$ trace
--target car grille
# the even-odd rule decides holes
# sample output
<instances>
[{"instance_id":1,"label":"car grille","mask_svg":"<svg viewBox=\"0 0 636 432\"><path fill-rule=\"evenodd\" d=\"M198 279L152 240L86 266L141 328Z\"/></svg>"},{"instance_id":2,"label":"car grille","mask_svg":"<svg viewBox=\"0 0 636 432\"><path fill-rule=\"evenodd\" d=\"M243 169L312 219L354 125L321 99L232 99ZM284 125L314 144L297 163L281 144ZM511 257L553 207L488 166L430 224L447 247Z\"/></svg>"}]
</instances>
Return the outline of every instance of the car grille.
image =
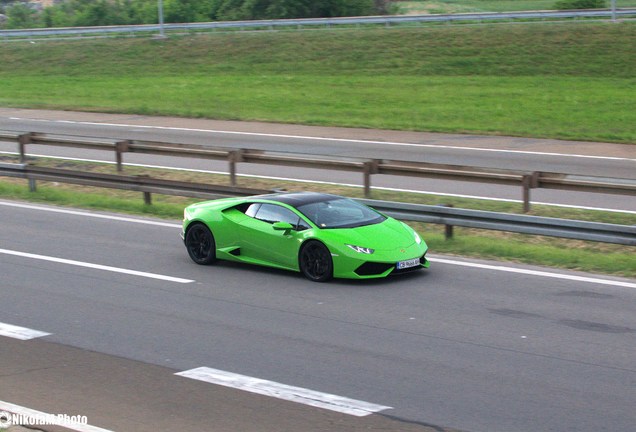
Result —
<instances>
[{"instance_id":1,"label":"car grille","mask_svg":"<svg viewBox=\"0 0 636 432\"><path fill-rule=\"evenodd\" d=\"M403 269L398 270L395 263L366 262L355 270L355 273L360 276L364 276L379 275L385 273L388 269L393 269L392 274L402 274L421 269L419 266ZM425 254L424 256L420 257L420 264L424 265L426 262Z\"/></svg>"},{"instance_id":2,"label":"car grille","mask_svg":"<svg viewBox=\"0 0 636 432\"><path fill-rule=\"evenodd\" d=\"M381 274L394 267L394 264L386 263L370 262L366 262L358 267L354 272L360 276L366 276L377 275Z\"/></svg>"}]
</instances>

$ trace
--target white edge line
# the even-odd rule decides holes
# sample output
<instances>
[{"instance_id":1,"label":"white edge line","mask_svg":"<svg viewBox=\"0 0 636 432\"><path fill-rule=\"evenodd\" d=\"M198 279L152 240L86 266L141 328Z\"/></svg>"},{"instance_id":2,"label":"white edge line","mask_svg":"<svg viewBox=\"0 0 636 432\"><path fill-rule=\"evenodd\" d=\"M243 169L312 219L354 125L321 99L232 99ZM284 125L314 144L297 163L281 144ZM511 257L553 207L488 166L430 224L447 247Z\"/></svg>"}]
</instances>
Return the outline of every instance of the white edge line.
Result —
<instances>
[{"instance_id":1,"label":"white edge line","mask_svg":"<svg viewBox=\"0 0 636 432\"><path fill-rule=\"evenodd\" d=\"M636 289L636 283L597 278L563 274L534 270L509 267L503 266L475 263L432 257L427 257L431 262L468 267L506 272L559 279L582 282L630 288Z\"/></svg>"},{"instance_id":2,"label":"white edge line","mask_svg":"<svg viewBox=\"0 0 636 432\"><path fill-rule=\"evenodd\" d=\"M126 269L90 263L83 262L72 260L27 253L4 249L0 249L0 254L4 254L9 255L45 261L57 263L100 270L148 278L184 284L195 282L192 280L179 278L163 275Z\"/></svg>"},{"instance_id":3,"label":"white edge line","mask_svg":"<svg viewBox=\"0 0 636 432\"><path fill-rule=\"evenodd\" d=\"M24 209L45 211L57 213L104 219L132 223L136 223L173 228L181 228L181 225L172 223L124 217L79 211L33 205L19 203L6 201L0 201L0 205L10 207L22 208Z\"/></svg>"},{"instance_id":4,"label":"white edge line","mask_svg":"<svg viewBox=\"0 0 636 432\"><path fill-rule=\"evenodd\" d=\"M271 381L246 376L206 367L201 367L194 369L177 373L175 375L224 386L280 399L330 410L360 417L369 415L373 413L393 408L331 394L319 392L303 388L291 386Z\"/></svg>"},{"instance_id":5,"label":"white edge line","mask_svg":"<svg viewBox=\"0 0 636 432\"><path fill-rule=\"evenodd\" d=\"M501 202L522 203L521 200L480 196L439 192L426 191L387 187L373 186L372 189L398 192L403 192L442 196L484 200ZM304 183L311 183L342 186L357 188L362 188L363 186L355 184L341 183L316 180L298 179L282 177L248 174L236 174L240 177L267 179L271 180L290 181ZM537 205L598 211L631 214L636 214L636 211L593 207L541 202L532 202ZM124 166L128 166L189 172L203 173L208 174L230 174L227 172L184 168L145 164L129 163L125 163ZM115 165L115 162L102 160L75 158L33 154L29 156L56 159L111 164ZM14 152L6 152L0 151L0 154L5 154L18 155ZM145 223L140 220L136 219L130 219L134 222ZM157 222L148 222L151 224L160 225L163 223ZM96 217L110 218L111 217L100 215L95 216ZM113 220L119 220L115 217L112 217Z\"/></svg>"},{"instance_id":6,"label":"white edge line","mask_svg":"<svg viewBox=\"0 0 636 432\"><path fill-rule=\"evenodd\" d=\"M33 119L14 117L9 117L10 120L41 122L73 124L77 124L95 126L102 126L164 130L198 132L202 132L222 134L297 139L320 141L347 142L382 145L389 146L397 146L427 148L436 148L454 150L462 150L501 153L520 154L528 154L544 156L555 156L573 158L598 159L605 160L636 160L627 158L570 154L513 150L490 149L460 146L454 146L430 144L407 143L387 141L364 140L308 136L235 131L226 131L210 129L187 128L163 126L139 125L116 123L84 122L78 121L62 120Z\"/></svg>"},{"instance_id":7,"label":"white edge line","mask_svg":"<svg viewBox=\"0 0 636 432\"><path fill-rule=\"evenodd\" d=\"M5 323L0 323L0 336L10 337L15 339L24 340L29 340L50 335L51 333L44 332L23 327L13 325Z\"/></svg>"},{"instance_id":8,"label":"white edge line","mask_svg":"<svg viewBox=\"0 0 636 432\"><path fill-rule=\"evenodd\" d=\"M55 415L42 412L29 408L7 402L0 400L0 410L25 417L37 419L40 418L50 419L55 418ZM64 422L60 422L57 424L63 427L63 428L73 430L79 432L112 432L112 431L87 424Z\"/></svg>"}]
</instances>

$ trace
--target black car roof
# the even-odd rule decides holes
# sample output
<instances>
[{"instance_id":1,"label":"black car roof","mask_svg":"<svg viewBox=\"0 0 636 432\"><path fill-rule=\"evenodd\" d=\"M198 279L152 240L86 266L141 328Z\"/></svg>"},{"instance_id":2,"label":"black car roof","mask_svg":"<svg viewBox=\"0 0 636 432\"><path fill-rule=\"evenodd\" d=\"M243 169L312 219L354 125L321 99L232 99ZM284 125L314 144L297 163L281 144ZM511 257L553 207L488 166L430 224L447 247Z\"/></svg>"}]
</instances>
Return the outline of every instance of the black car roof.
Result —
<instances>
[{"instance_id":1,"label":"black car roof","mask_svg":"<svg viewBox=\"0 0 636 432\"><path fill-rule=\"evenodd\" d=\"M274 201L290 205L296 208L303 205L308 204L342 198L342 197L336 195L312 192L295 192L293 193L279 193L259 196L258 198Z\"/></svg>"}]
</instances>

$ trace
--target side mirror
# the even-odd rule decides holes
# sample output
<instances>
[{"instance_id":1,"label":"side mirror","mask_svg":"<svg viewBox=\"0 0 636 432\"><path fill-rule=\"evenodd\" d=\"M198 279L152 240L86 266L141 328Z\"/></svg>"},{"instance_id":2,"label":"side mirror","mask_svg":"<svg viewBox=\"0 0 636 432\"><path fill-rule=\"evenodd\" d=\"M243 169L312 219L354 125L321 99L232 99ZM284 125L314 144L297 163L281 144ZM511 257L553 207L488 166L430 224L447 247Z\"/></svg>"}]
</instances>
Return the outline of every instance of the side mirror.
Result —
<instances>
[{"instance_id":1,"label":"side mirror","mask_svg":"<svg viewBox=\"0 0 636 432\"><path fill-rule=\"evenodd\" d=\"M279 231L283 231L283 234L286 235L293 229L293 227L290 223L286 222L275 222L272 226L274 230Z\"/></svg>"}]
</instances>

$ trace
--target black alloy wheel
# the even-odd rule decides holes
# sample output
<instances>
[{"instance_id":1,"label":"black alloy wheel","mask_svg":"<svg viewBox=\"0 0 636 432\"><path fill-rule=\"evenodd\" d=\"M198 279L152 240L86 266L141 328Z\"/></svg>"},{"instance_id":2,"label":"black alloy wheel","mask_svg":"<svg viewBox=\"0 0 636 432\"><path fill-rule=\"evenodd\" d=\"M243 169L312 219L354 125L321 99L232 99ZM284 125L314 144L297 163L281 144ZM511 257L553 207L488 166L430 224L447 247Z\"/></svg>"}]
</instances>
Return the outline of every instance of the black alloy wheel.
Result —
<instances>
[{"instance_id":1,"label":"black alloy wheel","mask_svg":"<svg viewBox=\"0 0 636 432\"><path fill-rule=\"evenodd\" d=\"M216 260L215 247L215 241L212 233L204 224L197 223L188 229L186 235L185 244L188 252L192 260L196 263L202 265L210 264Z\"/></svg>"},{"instance_id":2,"label":"black alloy wheel","mask_svg":"<svg viewBox=\"0 0 636 432\"><path fill-rule=\"evenodd\" d=\"M318 241L308 241L303 247L300 252L299 260L301 272L311 281L320 282L325 282L333 277L333 263L330 251L328 249L324 244Z\"/></svg>"}]
</instances>

